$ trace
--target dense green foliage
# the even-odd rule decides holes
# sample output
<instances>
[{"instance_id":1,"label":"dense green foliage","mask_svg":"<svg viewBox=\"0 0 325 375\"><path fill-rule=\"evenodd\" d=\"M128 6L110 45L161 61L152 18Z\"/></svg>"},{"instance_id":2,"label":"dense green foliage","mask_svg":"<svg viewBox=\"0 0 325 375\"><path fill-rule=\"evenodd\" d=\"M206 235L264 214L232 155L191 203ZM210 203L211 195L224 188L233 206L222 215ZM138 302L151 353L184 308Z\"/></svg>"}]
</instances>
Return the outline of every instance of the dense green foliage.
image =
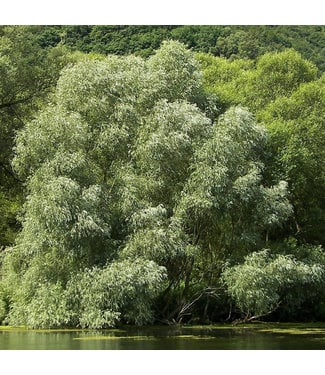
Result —
<instances>
[{"instance_id":1,"label":"dense green foliage","mask_svg":"<svg viewBox=\"0 0 325 375\"><path fill-rule=\"evenodd\" d=\"M248 60L240 60L232 61L203 54L197 55L203 68L206 87L220 99L224 108L240 104L247 106L265 126L268 130L270 139L269 146L268 174L270 182L280 179L286 180L289 184L289 189L294 210L287 232L293 235L299 235L303 241L325 244L325 203L324 199L325 169L325 149L324 145L325 133L324 123L325 107L324 75L318 78L317 69L314 65L303 59L295 50L287 50L279 53L268 53L259 58L255 64Z\"/></svg>"},{"instance_id":2,"label":"dense green foliage","mask_svg":"<svg viewBox=\"0 0 325 375\"><path fill-rule=\"evenodd\" d=\"M178 40L194 51L209 53L218 56L233 59L242 58L254 59L268 52L277 51L292 48L301 53L305 58L310 60L316 64L322 73L325 69L324 60L324 51L325 35L324 26L238 26L184 25L180 26L172 25L167 26L147 25L108 25L84 25L82 26L46 26L40 34L39 40L42 46L53 46L60 42L84 52L96 52L106 54L128 54L133 53L145 57L152 55L164 40Z\"/></svg>"},{"instance_id":3,"label":"dense green foliage","mask_svg":"<svg viewBox=\"0 0 325 375\"><path fill-rule=\"evenodd\" d=\"M217 321L232 317L250 320L269 315L277 319L324 319L325 258L323 248L325 240L324 164L324 78L317 67L292 48L283 50L267 38L280 32L281 27L237 27L81 26L11 27L1 29L0 50L0 73L4 78L0 86L1 139L0 244L4 249L0 254L0 320L6 324L36 327L77 326L95 328L109 327L120 323L141 324L157 321ZM283 38L312 30L315 37L324 29L317 27L284 29ZM162 39L180 39L195 49L212 53L195 53L179 42L171 40L161 43ZM71 45L90 54L69 51L63 44ZM289 46L299 49L300 44L297 37ZM92 52L115 52L107 56ZM253 38L259 29L259 38Z\"/></svg>"},{"instance_id":4,"label":"dense green foliage","mask_svg":"<svg viewBox=\"0 0 325 375\"><path fill-rule=\"evenodd\" d=\"M13 243L17 231L20 227L16 217L23 200L23 189L22 182L11 168L11 162L13 155L14 138L17 131L24 127L25 123L33 116L36 110L42 106L56 82L63 67L70 62L76 60L76 56L72 55L65 47L61 46L45 49L40 47L37 41L38 35L42 32L42 28L33 28L26 26L15 27L11 26L0 26L0 33L0 149L0 249Z\"/></svg>"},{"instance_id":5,"label":"dense green foliage","mask_svg":"<svg viewBox=\"0 0 325 375\"><path fill-rule=\"evenodd\" d=\"M227 269L224 273L223 277L229 293L240 310L245 313L247 319L257 318L275 310L280 303L286 303L286 310L291 310L291 314L299 309L303 309L303 305L311 301L320 309L324 309L324 304L323 300L316 300L320 296L324 297L323 289L324 285L324 260L324 256L319 248L309 248L308 250L310 259L315 253L319 256L312 261L311 259L298 260L292 255L272 255L266 250L255 252L246 257L244 263Z\"/></svg>"}]
</instances>

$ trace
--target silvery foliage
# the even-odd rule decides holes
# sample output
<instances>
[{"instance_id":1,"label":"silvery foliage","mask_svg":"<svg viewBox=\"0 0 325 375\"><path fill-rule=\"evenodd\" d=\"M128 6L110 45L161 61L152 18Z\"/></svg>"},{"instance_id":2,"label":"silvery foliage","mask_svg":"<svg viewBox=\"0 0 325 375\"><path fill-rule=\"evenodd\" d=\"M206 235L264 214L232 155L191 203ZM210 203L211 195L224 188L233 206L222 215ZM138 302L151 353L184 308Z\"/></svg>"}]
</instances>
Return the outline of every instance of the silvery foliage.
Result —
<instances>
[{"instance_id":1,"label":"silvery foliage","mask_svg":"<svg viewBox=\"0 0 325 375\"><path fill-rule=\"evenodd\" d=\"M211 121L195 106L185 101L175 101L171 103L164 99L157 102L152 111L146 119L145 124L141 131L134 154L137 165L140 170L151 182L149 193L154 201L158 204L163 203L166 205L174 204L188 177L189 173L189 167L193 157L196 148L207 136L211 127Z\"/></svg>"},{"instance_id":2,"label":"silvery foliage","mask_svg":"<svg viewBox=\"0 0 325 375\"><path fill-rule=\"evenodd\" d=\"M185 222L188 227L197 228L208 226L213 227L217 236L221 237L230 236L228 245L234 249L238 246L253 245L264 231L280 225L286 220L291 213L292 209L287 197L286 182L281 180L277 185L269 187L263 185L263 150L267 137L266 129L257 124L253 116L245 109L238 107L231 107L214 125L209 138L196 152L191 174L184 188L176 213ZM227 238L222 245L227 247Z\"/></svg>"},{"instance_id":3,"label":"silvery foliage","mask_svg":"<svg viewBox=\"0 0 325 375\"><path fill-rule=\"evenodd\" d=\"M168 218L167 211L162 204L155 207L148 207L142 210L138 210L130 219L130 229L131 233L123 250L121 256L127 258L138 258L153 259L156 263L166 265L174 262L181 263L187 256L192 255L193 250L190 245L189 238L182 229L180 223L174 218Z\"/></svg>"},{"instance_id":4,"label":"silvery foliage","mask_svg":"<svg viewBox=\"0 0 325 375\"><path fill-rule=\"evenodd\" d=\"M125 231L121 223L136 219L136 212L153 206L141 193L152 189L146 175L141 176L137 170L137 164L143 164L143 172L152 170L139 156L137 139L143 136L142 129L155 123L159 126L160 116L166 116L158 140L162 147L168 148L167 140L169 121L174 116L174 154L182 143L186 152L181 155L187 160L193 152L192 134L202 132L202 127L209 122L194 104L189 104L201 88L197 64L191 52L179 43L170 42L164 44L157 54L146 61L134 56L121 57L111 56L99 60L87 58L63 70L51 101L17 136L13 165L20 178L26 178L28 193L22 218L23 229L6 263L8 293L12 293L12 306L8 319L12 324L27 324L33 326L55 326L73 324L96 327L111 326L119 319L142 323L151 319L150 304L152 299L163 286L165 270L152 261L165 258L166 253L160 257L145 254L142 249L134 258L140 256L143 260L132 260L127 250L118 255L126 239L115 233ZM71 303L71 292L78 281L84 288L78 291L79 300ZM161 147L149 146L148 151L152 155L159 154ZM168 166L168 152L163 150L164 163ZM167 244L164 251L168 252L171 247L177 251L176 246ZM52 306L46 315L47 304ZM173 237L171 231L166 241ZM119 302L114 302L118 295Z\"/></svg>"},{"instance_id":5,"label":"silvery foliage","mask_svg":"<svg viewBox=\"0 0 325 375\"><path fill-rule=\"evenodd\" d=\"M68 299L78 297L76 304L80 305L77 310L79 314L79 325L83 327L98 328L108 326L113 326L122 317L125 323L142 324L151 321L153 317L151 307L152 300L157 296L166 277L165 268L157 265L155 262L141 259L126 260L111 263L109 266L102 268L94 267L96 268L86 270L69 281L67 288L67 293Z\"/></svg>"},{"instance_id":6,"label":"silvery foliage","mask_svg":"<svg viewBox=\"0 0 325 375\"><path fill-rule=\"evenodd\" d=\"M152 319L151 303L163 288L167 269L169 277L178 278L180 268L191 270L192 259L204 245L218 252L222 246L231 251L241 242L251 244L265 230L281 223L290 213L291 209L286 198L286 187L284 181L273 187L263 187L261 154L266 140L266 132L245 109L232 108L213 124L194 102L203 94L198 66L192 54L181 43L165 42L155 55L146 60L132 56L123 57L109 56L100 60L89 58L67 68L62 72L51 102L17 136L13 165L20 177L26 179L28 192L22 220L23 229L10 256L6 260L6 288L13 303L8 318L9 323L37 326L79 325L97 328L114 325L119 320L142 324ZM51 313L57 311L52 317L46 313L47 305L51 305ZM178 269L171 276L171 264Z\"/></svg>"},{"instance_id":7,"label":"silvery foliage","mask_svg":"<svg viewBox=\"0 0 325 375\"><path fill-rule=\"evenodd\" d=\"M325 272L324 263L309 262L298 260L292 255L272 255L269 250L265 249L246 256L244 263L226 269L222 276L228 293L235 302L237 307L248 317L264 315L272 311L283 299L288 297L291 289L299 286L315 288L325 284Z\"/></svg>"}]
</instances>

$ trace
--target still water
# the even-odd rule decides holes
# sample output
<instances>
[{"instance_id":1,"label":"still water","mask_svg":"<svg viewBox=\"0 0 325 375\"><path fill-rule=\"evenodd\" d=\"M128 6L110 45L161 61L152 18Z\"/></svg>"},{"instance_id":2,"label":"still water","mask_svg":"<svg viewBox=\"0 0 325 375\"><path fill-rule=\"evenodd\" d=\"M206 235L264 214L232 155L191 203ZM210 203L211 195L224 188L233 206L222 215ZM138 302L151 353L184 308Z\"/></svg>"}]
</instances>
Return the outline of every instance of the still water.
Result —
<instances>
[{"instance_id":1,"label":"still water","mask_svg":"<svg viewBox=\"0 0 325 375\"><path fill-rule=\"evenodd\" d=\"M325 349L325 323L314 324L308 325L279 324L275 325L250 325L237 327L225 326L197 326L165 327L155 326L139 328L135 327L97 331L89 330L31 330L0 327L0 350L7 350L37 350L41 349L56 350L174 350L221 350L270 349L281 350L285 349L320 350Z\"/></svg>"}]
</instances>

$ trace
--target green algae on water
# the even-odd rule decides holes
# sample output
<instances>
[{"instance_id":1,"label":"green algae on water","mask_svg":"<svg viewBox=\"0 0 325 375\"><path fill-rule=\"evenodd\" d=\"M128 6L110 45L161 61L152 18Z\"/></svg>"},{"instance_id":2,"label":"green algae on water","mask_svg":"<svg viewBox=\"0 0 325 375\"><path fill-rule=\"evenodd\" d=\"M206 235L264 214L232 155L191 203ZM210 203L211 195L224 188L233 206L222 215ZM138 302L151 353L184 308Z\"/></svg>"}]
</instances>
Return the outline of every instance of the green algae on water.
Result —
<instances>
[{"instance_id":1,"label":"green algae on water","mask_svg":"<svg viewBox=\"0 0 325 375\"><path fill-rule=\"evenodd\" d=\"M321 328L273 328L269 329L259 329L259 332L263 332L268 333L266 332L273 333L285 334L294 335L325 335L325 329Z\"/></svg>"},{"instance_id":2,"label":"green algae on water","mask_svg":"<svg viewBox=\"0 0 325 375\"><path fill-rule=\"evenodd\" d=\"M157 338L153 336L84 336L86 337L81 337L73 338L73 340L88 341L107 340L140 340L144 341L151 340L156 340Z\"/></svg>"}]
</instances>

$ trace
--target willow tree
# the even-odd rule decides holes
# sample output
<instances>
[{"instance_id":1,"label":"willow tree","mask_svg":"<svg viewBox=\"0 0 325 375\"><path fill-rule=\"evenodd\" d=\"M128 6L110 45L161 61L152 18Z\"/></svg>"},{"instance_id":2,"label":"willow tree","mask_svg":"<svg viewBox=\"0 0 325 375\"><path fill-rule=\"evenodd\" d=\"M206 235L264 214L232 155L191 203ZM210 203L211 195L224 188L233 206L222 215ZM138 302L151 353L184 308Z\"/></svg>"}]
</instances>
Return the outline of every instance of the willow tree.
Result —
<instances>
[{"instance_id":1,"label":"willow tree","mask_svg":"<svg viewBox=\"0 0 325 375\"><path fill-rule=\"evenodd\" d=\"M208 138L196 151L191 168L192 172L185 184L181 197L177 203L175 214L188 236L191 243L195 250L188 276L193 282L210 291L216 288L220 288L220 275L225 267L242 262L245 255L264 246L268 241L268 233L283 224L291 214L291 206L287 198L286 182L282 181L272 186L267 186L263 178L264 164L264 151L267 140L267 132L262 126L258 125L253 116L245 109L238 107L234 107L226 111L213 126Z\"/></svg>"},{"instance_id":2,"label":"willow tree","mask_svg":"<svg viewBox=\"0 0 325 375\"><path fill-rule=\"evenodd\" d=\"M288 255L280 254L273 254L268 250L263 250L258 252L254 252L245 257L245 261L241 264L226 269L222 277L228 292L236 306L239 310L244 321L250 321L272 313L278 309L297 317L297 311L304 310L304 304L310 303L317 307L316 308L313 315L321 317L323 315L322 306L322 299L318 298L323 295L325 279L325 270L324 255L321 247L310 246L306 249L309 255L306 259L298 259L299 254L292 254ZM306 316L305 319L310 319L308 308L304 312Z\"/></svg>"},{"instance_id":3,"label":"willow tree","mask_svg":"<svg viewBox=\"0 0 325 375\"><path fill-rule=\"evenodd\" d=\"M176 303L176 316L192 298L188 291L190 282L202 281L199 274L193 274L193 265L202 264L206 250L213 254L213 264L243 253L237 249L240 231L245 238L244 253L255 247L271 226L280 224L291 211L286 198L285 183L268 187L263 187L262 160L265 132L247 111L239 108L232 109L214 123L213 113L217 113L218 103L203 91L199 67L192 53L178 42L166 42L148 61L135 56L86 59L62 71L52 100L17 136L13 166L21 178L26 180L28 193L22 218L22 230L13 248L7 250L3 262L0 292L2 319L12 324L25 324L29 326L77 326L97 328L111 326L120 322L142 324L154 320L157 298L169 298L172 291L180 292L180 299ZM204 276L204 288L217 280ZM209 265L203 264L205 276Z\"/></svg>"},{"instance_id":4,"label":"willow tree","mask_svg":"<svg viewBox=\"0 0 325 375\"><path fill-rule=\"evenodd\" d=\"M297 237L302 243L306 242L324 245L324 201L323 197L324 171L324 75L320 77L316 66L293 50L287 50L280 52L272 52L259 57L255 64L252 60L238 60L232 61L203 54L197 54L203 69L205 82L207 89L213 92L219 97L225 108L240 104L245 105L268 130L270 139L268 146L270 150L266 167L269 184L275 183L280 179L287 180L290 193L290 200L293 205L294 213L283 234Z\"/></svg>"},{"instance_id":5,"label":"willow tree","mask_svg":"<svg viewBox=\"0 0 325 375\"><path fill-rule=\"evenodd\" d=\"M14 248L7 250L2 271L3 279L1 293L8 308L7 320L12 324L27 324L33 326L85 325L98 326L113 325L123 311L122 319L140 322L150 319L150 313L130 313L126 310L130 289L135 288L133 295L133 311L139 311L144 294L147 299L142 309L150 312L150 301L161 287L165 274L165 269L148 259L137 262L123 260L128 277L112 284L121 295L120 299L123 303L94 305L97 324L82 317L85 309L87 288L80 291L82 295L76 305L72 300L73 294L68 291L76 286L71 280L85 280L86 274L96 283L97 277L112 278L119 266L119 251L124 246L129 230L126 224L135 211L149 206L153 203L141 194L147 184L136 169L135 151L137 140L145 123L153 123L151 112L163 100L192 102L201 89L197 64L191 53L179 43L172 42L164 44L157 54L147 61L132 56L126 57L110 56L104 59L87 59L63 71L57 85L52 102L18 134L15 151L14 167L20 177L26 179L28 192L22 221L23 229L18 238ZM198 110L194 104L180 105L183 119L190 118ZM58 317L49 313L47 317L37 318L37 311L57 311ZM93 298L101 287L93 286ZM142 267L153 276L147 276Z\"/></svg>"}]
</instances>

